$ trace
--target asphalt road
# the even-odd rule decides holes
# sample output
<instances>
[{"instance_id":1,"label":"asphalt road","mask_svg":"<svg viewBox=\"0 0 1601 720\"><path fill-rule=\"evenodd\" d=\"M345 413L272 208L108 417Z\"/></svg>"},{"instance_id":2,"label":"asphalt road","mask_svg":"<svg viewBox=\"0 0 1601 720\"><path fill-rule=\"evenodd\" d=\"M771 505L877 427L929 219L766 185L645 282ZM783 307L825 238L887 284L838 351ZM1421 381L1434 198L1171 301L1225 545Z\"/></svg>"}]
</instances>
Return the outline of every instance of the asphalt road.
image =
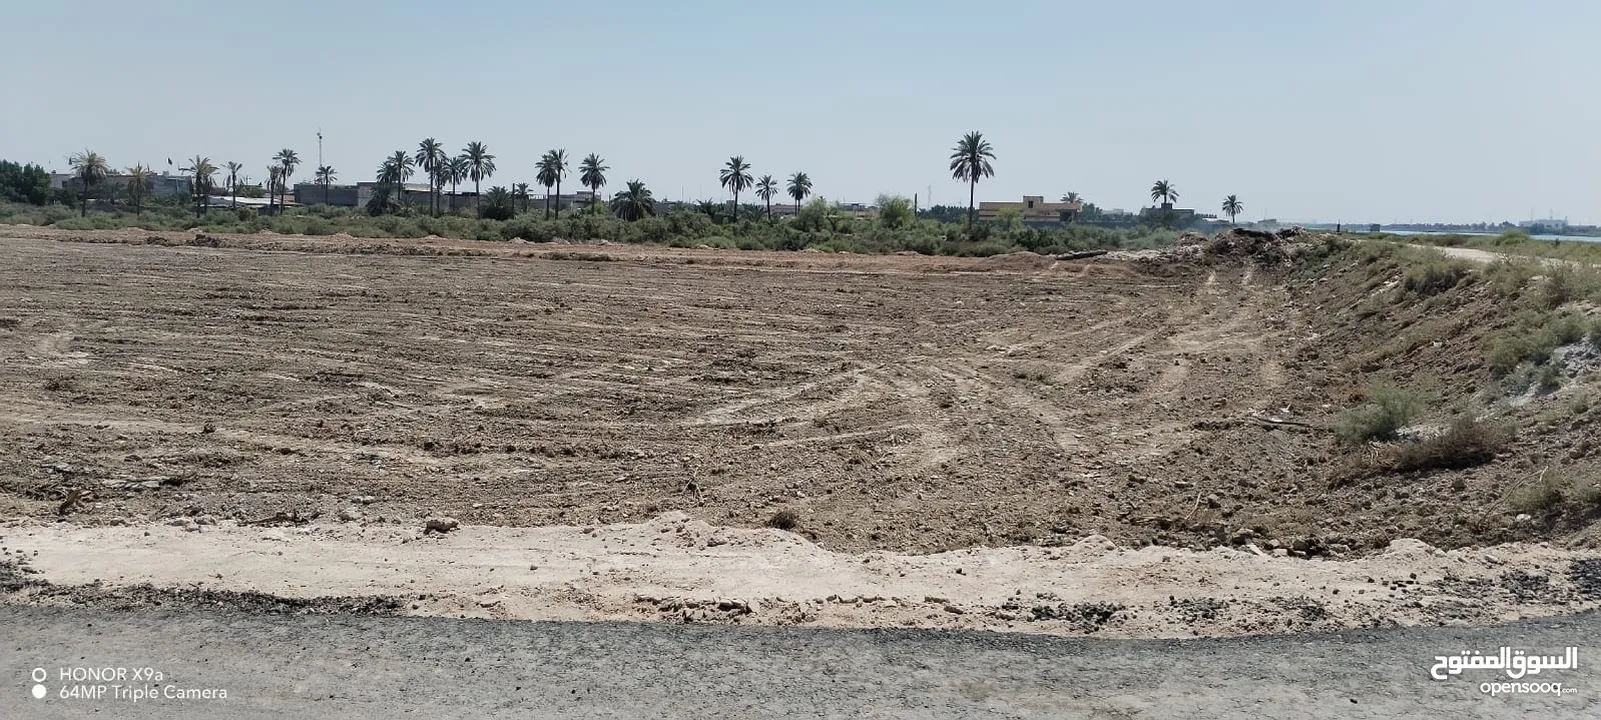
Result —
<instances>
[{"instance_id":1,"label":"asphalt road","mask_svg":"<svg viewBox=\"0 0 1601 720\"><path fill-rule=\"evenodd\" d=\"M1601 711L1601 614L1478 628L1391 629L1302 636L1180 641L1101 640L974 632L828 630L620 623L544 623L348 616L285 617L224 610L175 613L0 606L0 668L12 688L0 695L0 718L333 718L457 717L750 718L785 717L896 718L1026 717L1031 718L1399 718L1596 718ZM1509 681L1500 671L1473 670L1441 682L1428 678L1435 656L1476 649L1492 655L1502 645L1557 655L1568 645L1579 646L1579 669L1545 672L1538 680L1563 683L1569 694L1490 696L1481 692L1481 681ZM154 686L155 697L62 698L64 668L152 668L163 676L82 685ZM226 699L163 698L169 688L226 690ZM32 698L34 668L45 668L46 698Z\"/></svg>"}]
</instances>

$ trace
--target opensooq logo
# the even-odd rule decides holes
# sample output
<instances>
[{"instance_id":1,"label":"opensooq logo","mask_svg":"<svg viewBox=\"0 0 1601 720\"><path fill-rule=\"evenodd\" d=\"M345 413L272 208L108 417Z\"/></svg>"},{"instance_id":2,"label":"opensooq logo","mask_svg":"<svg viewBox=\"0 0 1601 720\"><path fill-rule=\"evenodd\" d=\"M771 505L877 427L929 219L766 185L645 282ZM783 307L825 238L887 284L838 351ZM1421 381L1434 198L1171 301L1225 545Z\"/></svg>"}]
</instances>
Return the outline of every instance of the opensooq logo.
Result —
<instances>
[{"instance_id":1,"label":"opensooq logo","mask_svg":"<svg viewBox=\"0 0 1601 720\"><path fill-rule=\"evenodd\" d=\"M1430 675L1437 680L1444 680L1465 670L1504 670L1511 679L1519 679L1527 675L1536 675L1545 670L1568 670L1577 668L1577 647L1567 647L1564 656L1542 656L1528 655L1525 650L1513 650L1507 647L1501 647L1496 655L1484 655L1477 651L1462 651L1461 655L1435 656L1436 664L1431 668Z\"/></svg>"}]
</instances>

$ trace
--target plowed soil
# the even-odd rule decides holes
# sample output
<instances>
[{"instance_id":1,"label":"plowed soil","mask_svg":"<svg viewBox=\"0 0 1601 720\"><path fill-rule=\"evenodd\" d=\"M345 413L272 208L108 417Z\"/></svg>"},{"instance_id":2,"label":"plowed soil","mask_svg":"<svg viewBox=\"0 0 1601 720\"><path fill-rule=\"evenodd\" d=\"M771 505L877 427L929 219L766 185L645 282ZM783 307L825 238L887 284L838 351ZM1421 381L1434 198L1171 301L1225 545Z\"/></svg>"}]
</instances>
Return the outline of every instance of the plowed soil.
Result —
<instances>
[{"instance_id":1,"label":"plowed soil","mask_svg":"<svg viewBox=\"0 0 1601 720\"><path fill-rule=\"evenodd\" d=\"M1264 487L1229 504L1272 502L1271 482L1289 481L1304 439L1294 432L1265 430L1247 418L1275 411L1274 393L1292 379L1280 358L1298 320L1283 288L1249 267L1151 268L1115 262L1062 262L1025 254L980 260L592 248L581 251L507 243L230 237L214 249L109 233L53 237L36 231L0 245L0 511L48 518L74 489L88 493L69 515L85 525L130 522L182 514L246 520L358 508L363 521L414 524L424 515L449 514L466 524L527 525L638 522L672 509L721 525L762 526L782 509L796 513L800 531L829 549L926 552L980 545L1072 543L1091 533L1138 545L1176 518L1198 525L1234 511L1205 496L1254 478Z\"/></svg>"},{"instance_id":2,"label":"plowed soil","mask_svg":"<svg viewBox=\"0 0 1601 720\"><path fill-rule=\"evenodd\" d=\"M1245 545L1309 556L1368 552L1409 537L1447 548L1550 539L1594 546L1590 509L1528 516L1512 500L1544 480L1594 477L1592 377L1502 410L1515 436L1493 460L1472 469L1387 473L1364 466L1365 449L1341 445L1327 429L1377 381L1437 389L1422 423L1443 423L1495 386L1481 359L1492 335L1512 322L1506 298L1475 282L1420 301L1395 289L1402 269L1349 253L1301 266L1178 253L1159 261L1124 254L1071 262L1025 253L977 259L417 240L1 229L0 296L0 514L101 525L188 519L344 522L419 528L426 517L448 514L464 525L536 526L640 523L672 510L717 526L791 528L831 551L926 553L979 546L1068 545L1095 534L1127 547Z\"/></svg>"}]
</instances>

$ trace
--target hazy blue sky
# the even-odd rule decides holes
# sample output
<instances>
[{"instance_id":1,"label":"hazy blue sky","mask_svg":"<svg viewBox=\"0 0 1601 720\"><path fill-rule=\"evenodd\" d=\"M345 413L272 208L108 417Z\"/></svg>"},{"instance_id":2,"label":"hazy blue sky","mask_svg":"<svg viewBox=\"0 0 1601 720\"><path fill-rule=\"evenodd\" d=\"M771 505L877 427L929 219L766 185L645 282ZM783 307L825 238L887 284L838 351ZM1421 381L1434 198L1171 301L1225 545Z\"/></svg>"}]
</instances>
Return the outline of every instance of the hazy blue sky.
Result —
<instances>
[{"instance_id":1,"label":"hazy blue sky","mask_svg":"<svg viewBox=\"0 0 1601 720\"><path fill-rule=\"evenodd\" d=\"M532 180L534 160L548 148L601 153L611 165L611 190L638 176L664 199L726 197L715 177L728 156L744 153L758 175L808 171L818 193L833 199L869 202L878 192L919 193L939 203L966 203L966 188L947 174L949 148L965 130L982 130L996 149L995 178L979 183L980 200L1077 191L1104 208L1138 208L1156 179L1171 179L1186 205L1214 212L1226 193L1239 193L1250 217L1360 221L1524 219L1551 209L1576 221L1601 222L1601 48L1601 1L1414 0L956 3L943 0L830 0L782 3L712 0L609 0L605 2L277 0L273 3L83 0L8 3L0 55L10 107L0 115L0 157L63 168L67 154L88 147L121 166L193 156L243 161L256 178L281 146L299 150L310 176L322 127L325 158L345 181L370 179L383 156L432 134L453 150L482 139L497 157L496 185Z\"/></svg>"}]
</instances>

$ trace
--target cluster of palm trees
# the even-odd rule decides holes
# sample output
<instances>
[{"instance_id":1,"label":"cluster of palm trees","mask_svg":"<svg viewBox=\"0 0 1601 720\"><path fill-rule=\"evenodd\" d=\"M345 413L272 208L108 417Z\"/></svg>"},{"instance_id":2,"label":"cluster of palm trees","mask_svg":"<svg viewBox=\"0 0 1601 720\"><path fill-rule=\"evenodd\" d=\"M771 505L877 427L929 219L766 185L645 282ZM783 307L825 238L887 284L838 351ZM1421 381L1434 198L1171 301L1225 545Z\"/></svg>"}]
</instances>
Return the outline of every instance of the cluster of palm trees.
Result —
<instances>
[{"instance_id":1,"label":"cluster of palm trees","mask_svg":"<svg viewBox=\"0 0 1601 720\"><path fill-rule=\"evenodd\" d=\"M779 194L779 183L772 175L763 175L758 179L754 179L750 172L751 166L741 154L730 158L719 172L719 184L732 191L731 212L732 216L737 217L739 204L738 199L740 193L754 187L757 197L764 201L768 220L772 221L772 198ZM797 211L804 199L812 194L812 181L807 173L798 171L790 176L785 190L790 197L794 199Z\"/></svg>"},{"instance_id":2,"label":"cluster of palm trees","mask_svg":"<svg viewBox=\"0 0 1601 720\"><path fill-rule=\"evenodd\" d=\"M403 198L402 187L418 170L428 182L430 189L430 212L437 216L446 210L443 200L445 186L449 186L452 199L450 210L454 209L454 197L460 184L469 181L474 183L476 215L483 218L483 199L488 196L491 207L516 208L518 203L526 210L531 199L529 183L515 183L509 189L499 186L491 187L486 195L481 186L497 172L495 157L484 142L472 141L456 156L449 155L439 141L431 137L420 142L415 152L409 155L403 150L397 150L380 164L377 174L378 182ZM535 181L546 188L545 216L549 218L553 210L558 217L561 209L559 200L561 182L571 174L572 166L565 149L554 149L545 153L535 165ZM591 190L592 198L598 198L598 192L608 183L605 173L611 169L599 155L590 153L578 165L580 183ZM555 188L557 202L552 209L550 189Z\"/></svg>"}]
</instances>

